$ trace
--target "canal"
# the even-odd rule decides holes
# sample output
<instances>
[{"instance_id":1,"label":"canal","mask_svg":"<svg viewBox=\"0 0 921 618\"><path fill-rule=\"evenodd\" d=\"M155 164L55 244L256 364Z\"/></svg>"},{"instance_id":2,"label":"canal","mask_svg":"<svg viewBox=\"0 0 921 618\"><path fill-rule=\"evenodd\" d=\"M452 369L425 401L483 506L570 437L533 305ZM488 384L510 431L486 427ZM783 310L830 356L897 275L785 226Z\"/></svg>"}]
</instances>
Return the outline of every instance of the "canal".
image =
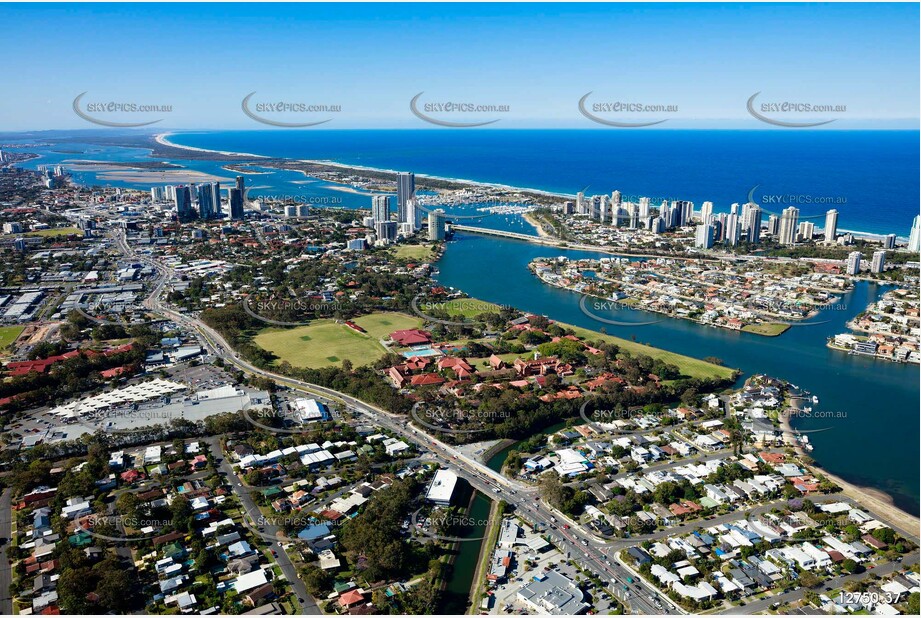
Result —
<instances>
[{"instance_id":1,"label":"canal","mask_svg":"<svg viewBox=\"0 0 921 618\"><path fill-rule=\"evenodd\" d=\"M467 516L471 524L458 533L457 536L468 540L456 543L453 567L442 595L438 610L438 614L450 614L461 615L467 612L470 593L474 583L474 577L487 528L486 523L490 514L491 501L488 497L474 489L472 502ZM462 503L466 503L471 491L469 487L461 499Z\"/></svg>"},{"instance_id":2,"label":"canal","mask_svg":"<svg viewBox=\"0 0 921 618\"><path fill-rule=\"evenodd\" d=\"M899 364L852 355L826 348L827 337L846 331L845 324L885 291L886 287L862 281L835 306L808 321L810 326L795 326L776 338L704 326L686 320L668 319L651 324L620 327L599 322L580 311L578 294L544 285L526 267L535 257L599 258L599 253L552 248L518 240L457 232L438 264L438 283L462 290L473 297L548 316L556 320L595 330L605 327L609 334L698 358L712 356L722 359L725 365L743 370L742 379L760 372L784 379L820 397L820 404L814 407L830 418L796 419L796 429L827 429L809 435L815 449L811 454L821 466L855 484L881 490L892 497L896 505L913 514L919 514L919 473L917 462L919 368L915 365ZM601 317L638 322L638 311L612 308ZM492 458L490 468L501 464L498 458L511 449L505 449Z\"/></svg>"}]
</instances>

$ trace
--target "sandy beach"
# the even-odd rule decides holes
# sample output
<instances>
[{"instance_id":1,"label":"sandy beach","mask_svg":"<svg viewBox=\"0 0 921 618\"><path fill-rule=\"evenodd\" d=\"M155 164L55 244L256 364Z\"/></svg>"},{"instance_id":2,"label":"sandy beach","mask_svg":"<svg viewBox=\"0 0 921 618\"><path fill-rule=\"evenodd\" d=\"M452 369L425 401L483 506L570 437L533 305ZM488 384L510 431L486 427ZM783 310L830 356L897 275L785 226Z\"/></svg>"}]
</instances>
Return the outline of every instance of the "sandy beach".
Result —
<instances>
[{"instance_id":1,"label":"sandy beach","mask_svg":"<svg viewBox=\"0 0 921 618\"><path fill-rule=\"evenodd\" d=\"M883 491L873 488L857 486L827 471L817 464L810 464L814 471L821 474L842 488L842 494L857 501L870 509L872 513L897 530L917 544L921 535L921 519L895 506L891 497ZM787 415L781 415L781 425L788 444L793 447L798 455L811 459L811 455L794 439L795 431L791 425Z\"/></svg>"},{"instance_id":2,"label":"sandy beach","mask_svg":"<svg viewBox=\"0 0 921 618\"><path fill-rule=\"evenodd\" d=\"M545 231L543 227L533 214L534 213L529 212L522 215L522 216L528 223L534 227L538 235L542 238L554 238L550 234Z\"/></svg>"},{"instance_id":3,"label":"sandy beach","mask_svg":"<svg viewBox=\"0 0 921 618\"><path fill-rule=\"evenodd\" d=\"M180 145L169 141L168 137L174 133L162 133L154 136L155 141L161 145L168 147L187 150L196 152L213 153L220 154L226 156L238 156L265 159L270 159L271 157L249 153L242 153L199 148Z\"/></svg>"}]
</instances>

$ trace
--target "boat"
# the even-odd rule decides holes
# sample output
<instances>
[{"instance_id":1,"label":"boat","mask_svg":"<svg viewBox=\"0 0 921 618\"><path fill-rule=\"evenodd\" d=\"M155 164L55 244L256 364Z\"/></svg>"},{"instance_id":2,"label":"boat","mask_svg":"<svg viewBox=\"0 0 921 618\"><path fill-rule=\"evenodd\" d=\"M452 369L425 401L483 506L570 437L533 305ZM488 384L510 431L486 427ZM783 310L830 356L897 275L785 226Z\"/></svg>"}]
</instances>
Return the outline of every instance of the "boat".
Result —
<instances>
[{"instance_id":1,"label":"boat","mask_svg":"<svg viewBox=\"0 0 921 618\"><path fill-rule=\"evenodd\" d=\"M812 400L814 404L818 404L819 403L819 399L818 397L814 395L812 398Z\"/></svg>"}]
</instances>

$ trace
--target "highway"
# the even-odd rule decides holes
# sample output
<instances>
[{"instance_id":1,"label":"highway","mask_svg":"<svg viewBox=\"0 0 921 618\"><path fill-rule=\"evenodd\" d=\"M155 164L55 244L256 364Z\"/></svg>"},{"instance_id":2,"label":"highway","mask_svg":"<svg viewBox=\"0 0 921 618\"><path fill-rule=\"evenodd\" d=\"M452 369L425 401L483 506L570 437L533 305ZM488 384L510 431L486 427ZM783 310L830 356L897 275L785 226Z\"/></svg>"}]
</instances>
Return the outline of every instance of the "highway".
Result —
<instances>
[{"instance_id":1,"label":"highway","mask_svg":"<svg viewBox=\"0 0 921 618\"><path fill-rule=\"evenodd\" d=\"M620 600L624 601L627 578L633 578L625 603L635 614L684 613L668 599L647 585L617 562L615 554L619 549L598 540L583 530L579 525L538 498L536 489L505 477L454 448L409 425L408 420L335 390L298 380L261 369L240 358L222 336L197 318L174 311L162 303L161 297L172 273L169 268L150 258L138 255L128 246L124 233L120 229L114 233L116 242L127 257L139 260L155 268L161 275L144 305L150 310L159 313L197 333L205 349L211 354L247 373L272 379L281 384L313 394L339 401L356 412L368 416L377 424L432 452L439 464L451 469L485 495L504 500L526 521L546 527L557 546L586 568L610 584L610 589Z\"/></svg>"}]
</instances>

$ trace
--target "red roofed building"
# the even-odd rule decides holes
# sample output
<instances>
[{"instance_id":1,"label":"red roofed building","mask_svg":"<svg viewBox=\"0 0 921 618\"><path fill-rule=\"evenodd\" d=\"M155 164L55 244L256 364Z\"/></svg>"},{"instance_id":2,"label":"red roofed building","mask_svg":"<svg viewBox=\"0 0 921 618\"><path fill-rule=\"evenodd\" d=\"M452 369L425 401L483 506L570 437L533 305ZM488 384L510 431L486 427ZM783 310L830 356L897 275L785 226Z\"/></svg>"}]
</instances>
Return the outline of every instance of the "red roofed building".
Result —
<instances>
[{"instance_id":1,"label":"red roofed building","mask_svg":"<svg viewBox=\"0 0 921 618\"><path fill-rule=\"evenodd\" d=\"M826 552L833 563L837 564L842 562L845 560L845 556L839 552L834 550L826 550Z\"/></svg>"},{"instance_id":2,"label":"red roofed building","mask_svg":"<svg viewBox=\"0 0 921 618\"><path fill-rule=\"evenodd\" d=\"M468 372L472 372L473 368L463 359L454 357L440 357L436 364L439 370L452 369L456 371L461 370Z\"/></svg>"},{"instance_id":3,"label":"red roofed building","mask_svg":"<svg viewBox=\"0 0 921 618\"><path fill-rule=\"evenodd\" d=\"M100 374L102 377L107 379L116 377L128 371L129 367L128 365L101 371Z\"/></svg>"},{"instance_id":4,"label":"red roofed building","mask_svg":"<svg viewBox=\"0 0 921 618\"><path fill-rule=\"evenodd\" d=\"M444 384L446 380L438 374L431 373L430 373L413 376L410 381L411 385L415 387L439 385Z\"/></svg>"},{"instance_id":5,"label":"red roofed building","mask_svg":"<svg viewBox=\"0 0 921 618\"><path fill-rule=\"evenodd\" d=\"M429 365L430 361L429 359L424 357L416 356L417 357L412 357L406 360L403 364L408 370L413 371L422 371Z\"/></svg>"},{"instance_id":6,"label":"red roofed building","mask_svg":"<svg viewBox=\"0 0 921 618\"><path fill-rule=\"evenodd\" d=\"M387 374L392 383L398 388L403 388L406 384L408 377L415 373L423 371L430 363L428 359L421 357L412 357L405 362L391 367L387 370Z\"/></svg>"},{"instance_id":7,"label":"red roofed building","mask_svg":"<svg viewBox=\"0 0 921 618\"><path fill-rule=\"evenodd\" d=\"M347 608L345 609L364 603L365 599L364 594L358 590L351 590L341 595L337 601L341 608Z\"/></svg>"},{"instance_id":8,"label":"red roofed building","mask_svg":"<svg viewBox=\"0 0 921 618\"><path fill-rule=\"evenodd\" d=\"M525 377L533 375L545 375L548 373L556 372L557 367L560 363L558 358L551 357L530 360L526 360L519 358L515 360L513 365L519 375Z\"/></svg>"},{"instance_id":9,"label":"red roofed building","mask_svg":"<svg viewBox=\"0 0 921 618\"><path fill-rule=\"evenodd\" d=\"M77 349L60 355L51 356L46 358L27 361L16 361L8 363L6 367L12 376L25 375L32 371L43 373L54 364L60 362L79 356L80 352Z\"/></svg>"},{"instance_id":10,"label":"red roofed building","mask_svg":"<svg viewBox=\"0 0 921 618\"><path fill-rule=\"evenodd\" d=\"M673 514L680 517L700 511L702 507L690 500L686 500L679 503L671 504L668 508Z\"/></svg>"},{"instance_id":11,"label":"red roofed building","mask_svg":"<svg viewBox=\"0 0 921 618\"><path fill-rule=\"evenodd\" d=\"M399 345L404 347L411 346L429 344L432 342L430 333L419 329L407 329L392 332L389 336L391 340Z\"/></svg>"},{"instance_id":12,"label":"red roofed building","mask_svg":"<svg viewBox=\"0 0 921 618\"><path fill-rule=\"evenodd\" d=\"M785 459L785 455L782 453L776 453L762 452L757 455L762 461L768 464L780 464L784 463Z\"/></svg>"},{"instance_id":13,"label":"red roofed building","mask_svg":"<svg viewBox=\"0 0 921 618\"><path fill-rule=\"evenodd\" d=\"M612 374L607 373L588 381L583 384L584 387L591 391L604 387L607 384L626 384L623 379Z\"/></svg>"},{"instance_id":14,"label":"red roofed building","mask_svg":"<svg viewBox=\"0 0 921 618\"><path fill-rule=\"evenodd\" d=\"M888 546L886 543L877 539L870 534L864 534L861 538L863 542L872 547L879 550L885 550Z\"/></svg>"},{"instance_id":15,"label":"red roofed building","mask_svg":"<svg viewBox=\"0 0 921 618\"><path fill-rule=\"evenodd\" d=\"M567 389L554 393L548 393L540 396L539 399L545 402L551 402L555 400L569 400L581 398L582 394L577 387L572 386Z\"/></svg>"},{"instance_id":16,"label":"red roofed building","mask_svg":"<svg viewBox=\"0 0 921 618\"><path fill-rule=\"evenodd\" d=\"M123 472L120 474L120 478L127 483L133 483L145 476L142 473L135 469L131 469Z\"/></svg>"},{"instance_id":17,"label":"red roofed building","mask_svg":"<svg viewBox=\"0 0 921 618\"><path fill-rule=\"evenodd\" d=\"M332 521L337 521L343 518L344 514L338 511L327 509L320 512L319 515L325 519Z\"/></svg>"}]
</instances>

